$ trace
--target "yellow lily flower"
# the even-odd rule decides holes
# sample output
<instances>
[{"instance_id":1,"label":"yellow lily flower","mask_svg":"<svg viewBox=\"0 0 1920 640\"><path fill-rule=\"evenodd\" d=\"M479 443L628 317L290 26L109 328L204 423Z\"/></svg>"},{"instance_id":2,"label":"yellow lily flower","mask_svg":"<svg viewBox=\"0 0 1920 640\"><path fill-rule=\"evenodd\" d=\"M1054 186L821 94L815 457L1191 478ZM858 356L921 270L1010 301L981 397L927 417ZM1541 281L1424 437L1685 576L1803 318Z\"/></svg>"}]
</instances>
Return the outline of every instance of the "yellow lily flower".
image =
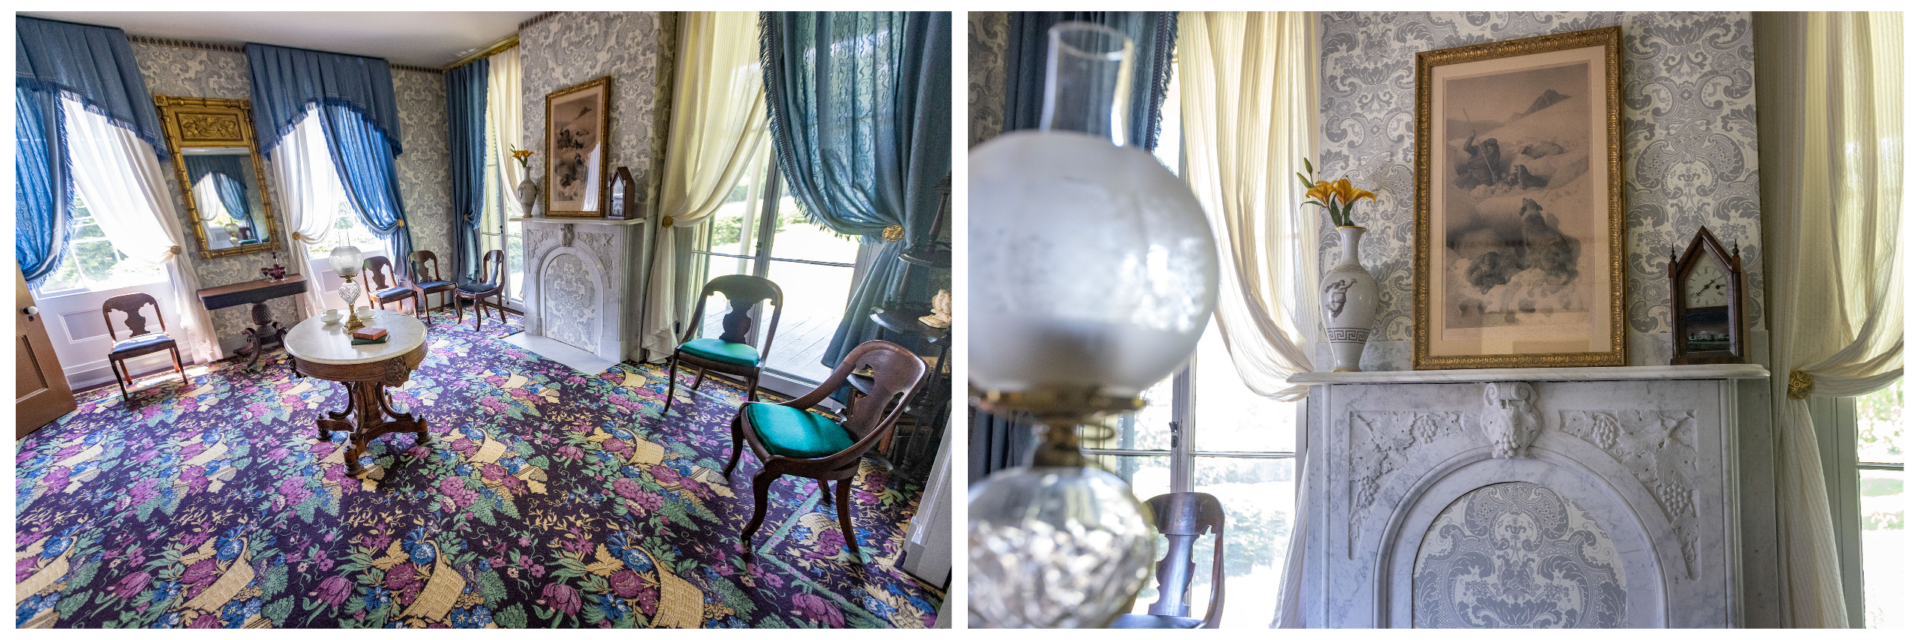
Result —
<instances>
[{"instance_id":1,"label":"yellow lily flower","mask_svg":"<svg viewBox=\"0 0 1920 640\"><path fill-rule=\"evenodd\" d=\"M1305 194L1308 199L1320 201L1324 205L1330 206L1329 197L1333 192L1334 186L1325 180L1316 182L1314 186Z\"/></svg>"},{"instance_id":2,"label":"yellow lily flower","mask_svg":"<svg viewBox=\"0 0 1920 640\"><path fill-rule=\"evenodd\" d=\"M1332 193L1342 204L1350 204L1362 198L1377 202L1373 193L1363 190L1355 189L1348 180L1343 178L1332 186Z\"/></svg>"}]
</instances>

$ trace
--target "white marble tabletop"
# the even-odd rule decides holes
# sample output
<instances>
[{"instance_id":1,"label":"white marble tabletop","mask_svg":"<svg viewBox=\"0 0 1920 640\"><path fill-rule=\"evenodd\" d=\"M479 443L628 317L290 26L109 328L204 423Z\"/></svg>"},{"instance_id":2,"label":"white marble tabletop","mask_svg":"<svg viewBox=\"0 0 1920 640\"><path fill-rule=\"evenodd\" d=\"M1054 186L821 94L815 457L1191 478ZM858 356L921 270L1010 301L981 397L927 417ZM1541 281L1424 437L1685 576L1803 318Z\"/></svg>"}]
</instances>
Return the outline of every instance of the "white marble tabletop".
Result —
<instances>
[{"instance_id":1,"label":"white marble tabletop","mask_svg":"<svg viewBox=\"0 0 1920 640\"><path fill-rule=\"evenodd\" d=\"M366 325L386 329L389 335L385 344L352 345L346 326L347 320L328 325L317 315L295 325L286 335L284 343L286 351L296 359L319 364L342 365L361 364L380 361L407 353L424 343L426 327L411 315L385 310L376 310L376 316Z\"/></svg>"}]
</instances>

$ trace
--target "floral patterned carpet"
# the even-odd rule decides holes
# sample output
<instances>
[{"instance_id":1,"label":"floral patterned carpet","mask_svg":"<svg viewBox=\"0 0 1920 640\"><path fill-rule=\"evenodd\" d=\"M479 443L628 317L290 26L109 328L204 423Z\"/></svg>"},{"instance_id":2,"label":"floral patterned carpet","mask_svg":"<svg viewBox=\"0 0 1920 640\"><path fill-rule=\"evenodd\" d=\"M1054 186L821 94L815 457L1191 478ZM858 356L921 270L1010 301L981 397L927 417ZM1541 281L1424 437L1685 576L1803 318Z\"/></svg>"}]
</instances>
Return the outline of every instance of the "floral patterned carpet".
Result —
<instances>
[{"instance_id":1,"label":"floral patterned carpet","mask_svg":"<svg viewBox=\"0 0 1920 640\"><path fill-rule=\"evenodd\" d=\"M343 431L317 442L314 419L323 410L344 408L347 394L340 384L292 377L280 351L258 372L244 372L233 361L192 368L188 387L170 372L144 377L129 407L112 385L79 393L79 410L17 442L16 624L23 627L617 627L930 627L943 594L895 568L921 489L868 464L857 479L853 512L865 563L855 564L844 547L835 515L810 480L787 478L775 484L767 518L748 552L737 538L752 509L751 478L760 465L748 451L730 481L719 474L730 452L729 424L742 389L710 378L691 403L684 372L672 415L660 416L667 380L661 367L622 367L591 377L498 340L510 329L490 320L479 333L447 316L431 325L428 356L409 384L391 392L395 402L429 422L431 442L415 443L413 434L390 434L368 447L363 479L345 476Z\"/></svg>"}]
</instances>

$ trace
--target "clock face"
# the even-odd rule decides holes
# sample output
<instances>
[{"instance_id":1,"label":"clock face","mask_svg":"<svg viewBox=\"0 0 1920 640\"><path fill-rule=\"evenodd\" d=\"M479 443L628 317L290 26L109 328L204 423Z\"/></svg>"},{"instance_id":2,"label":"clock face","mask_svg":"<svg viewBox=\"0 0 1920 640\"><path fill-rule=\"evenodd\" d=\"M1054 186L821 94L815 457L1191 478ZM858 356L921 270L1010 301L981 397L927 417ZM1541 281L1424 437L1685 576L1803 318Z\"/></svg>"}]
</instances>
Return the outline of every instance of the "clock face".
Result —
<instances>
[{"instance_id":1,"label":"clock face","mask_svg":"<svg viewBox=\"0 0 1920 640\"><path fill-rule=\"evenodd\" d=\"M1685 304L1688 309L1696 309L1727 306L1728 300L1728 281L1727 274L1717 266L1703 261L1695 264L1687 276L1684 284Z\"/></svg>"}]
</instances>

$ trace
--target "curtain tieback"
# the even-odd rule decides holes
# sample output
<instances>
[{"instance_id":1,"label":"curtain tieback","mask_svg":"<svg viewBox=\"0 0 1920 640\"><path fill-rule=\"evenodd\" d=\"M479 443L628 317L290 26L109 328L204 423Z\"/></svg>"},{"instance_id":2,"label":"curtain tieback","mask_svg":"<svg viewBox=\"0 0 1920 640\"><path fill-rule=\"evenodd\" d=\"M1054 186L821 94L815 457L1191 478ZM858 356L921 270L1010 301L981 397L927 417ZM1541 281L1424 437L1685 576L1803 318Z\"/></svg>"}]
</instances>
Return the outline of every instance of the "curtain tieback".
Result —
<instances>
[{"instance_id":1,"label":"curtain tieback","mask_svg":"<svg viewBox=\"0 0 1920 640\"><path fill-rule=\"evenodd\" d=\"M290 236L292 240L297 241L305 241L305 236L297 231L293 231Z\"/></svg>"},{"instance_id":2,"label":"curtain tieback","mask_svg":"<svg viewBox=\"0 0 1920 640\"><path fill-rule=\"evenodd\" d=\"M890 242L897 242L905 238L905 231L903 227L899 225L889 225L882 230L882 236L885 241Z\"/></svg>"},{"instance_id":3,"label":"curtain tieback","mask_svg":"<svg viewBox=\"0 0 1920 640\"><path fill-rule=\"evenodd\" d=\"M182 247L179 245L173 245L169 247L168 252L167 252L169 256L176 256L182 253Z\"/></svg>"},{"instance_id":4,"label":"curtain tieback","mask_svg":"<svg viewBox=\"0 0 1920 640\"><path fill-rule=\"evenodd\" d=\"M406 225L405 220L395 220L395 227L405 227Z\"/></svg>"},{"instance_id":5,"label":"curtain tieback","mask_svg":"<svg viewBox=\"0 0 1920 640\"><path fill-rule=\"evenodd\" d=\"M668 227L672 227L674 222L674 217L670 216L663 216L661 222L661 226L664 228Z\"/></svg>"},{"instance_id":6,"label":"curtain tieback","mask_svg":"<svg viewBox=\"0 0 1920 640\"><path fill-rule=\"evenodd\" d=\"M1788 381L1788 397L1793 400L1804 400L1811 396L1814 386L1813 378L1808 372L1797 370L1791 370Z\"/></svg>"}]
</instances>

